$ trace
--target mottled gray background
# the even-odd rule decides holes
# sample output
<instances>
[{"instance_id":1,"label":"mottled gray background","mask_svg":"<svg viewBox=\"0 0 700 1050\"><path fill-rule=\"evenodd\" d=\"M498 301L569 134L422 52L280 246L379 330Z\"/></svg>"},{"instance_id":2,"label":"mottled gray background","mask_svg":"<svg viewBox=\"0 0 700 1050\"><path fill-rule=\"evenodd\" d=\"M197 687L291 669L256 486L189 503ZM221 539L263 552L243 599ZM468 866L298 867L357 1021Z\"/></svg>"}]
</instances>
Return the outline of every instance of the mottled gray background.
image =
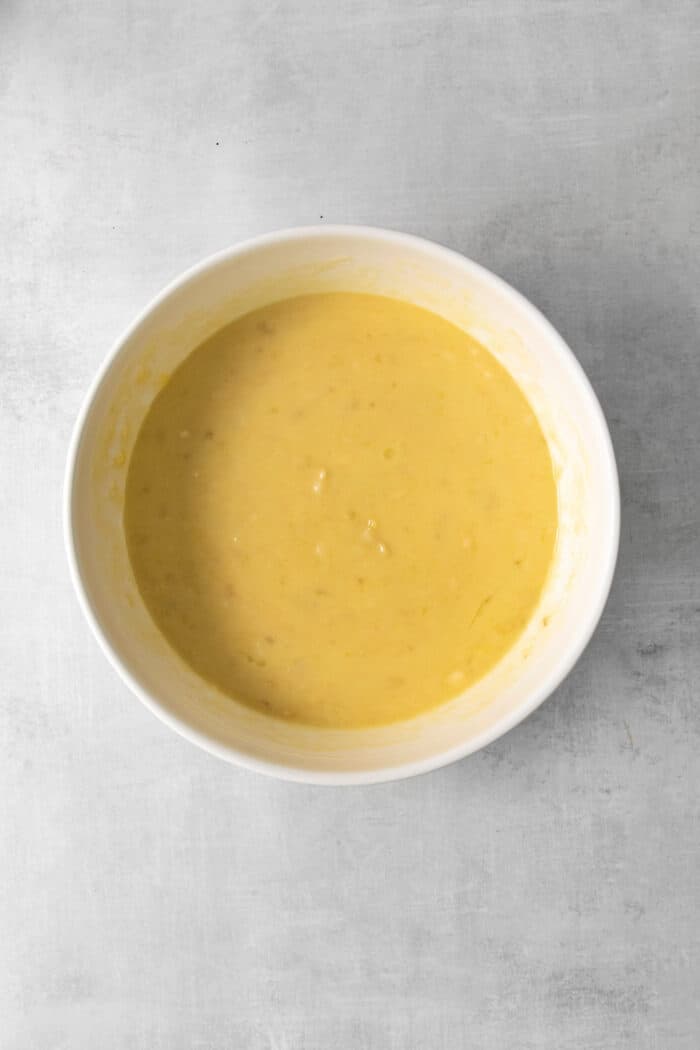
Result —
<instances>
[{"instance_id":1,"label":"mottled gray background","mask_svg":"<svg viewBox=\"0 0 700 1050\"><path fill-rule=\"evenodd\" d=\"M698 846L700 611L699 437L700 165L700 7L695 0L478 0L468 3L379 0L234 1L4 0L0 4L1 463L2 475L0 742L0 1046L3 1050L365 1050L511 1050L696 1050L700 1043ZM170 733L130 696L99 653L70 590L60 533L60 489L69 432L87 384L118 332L162 285L205 254L263 230L322 221L380 224L423 234L463 251L507 278L544 309L580 356L608 415L619 460L624 501L621 557L613 594L594 641L570 678L535 716L485 751L433 775L387 786L349 790L290 786L229 768Z\"/></svg>"}]
</instances>

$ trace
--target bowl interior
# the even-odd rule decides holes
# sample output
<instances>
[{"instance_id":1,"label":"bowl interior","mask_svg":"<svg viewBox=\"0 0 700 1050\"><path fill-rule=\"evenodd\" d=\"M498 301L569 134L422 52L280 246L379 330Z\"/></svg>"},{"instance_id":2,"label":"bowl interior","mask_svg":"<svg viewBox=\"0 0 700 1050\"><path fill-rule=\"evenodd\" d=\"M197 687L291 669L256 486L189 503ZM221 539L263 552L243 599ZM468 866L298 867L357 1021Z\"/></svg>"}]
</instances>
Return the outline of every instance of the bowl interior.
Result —
<instances>
[{"instance_id":1,"label":"bowl interior","mask_svg":"<svg viewBox=\"0 0 700 1050\"><path fill-rule=\"evenodd\" d=\"M69 545L78 586L87 612L107 653L138 695L172 726L220 755L269 772L300 779L345 782L382 779L426 770L480 747L520 720L551 691L579 655L598 619L609 588L617 547L618 490L609 436L596 399L572 355L542 316L503 282L454 253L414 238L357 228L321 228L271 236L214 257L186 275L153 304L122 339L100 375L80 422L68 494ZM331 731L287 724L260 714L229 699L198 677L173 651L153 623L139 595L127 554L122 519L126 474L133 444L148 407L171 372L193 348L224 324L265 303L298 294L331 290L371 292L407 300L432 310L472 334L506 366L525 390L547 436L555 468L559 506L559 530L553 566L538 608L517 644L487 676L445 706L415 719L387 727L348 731Z\"/></svg>"}]
</instances>

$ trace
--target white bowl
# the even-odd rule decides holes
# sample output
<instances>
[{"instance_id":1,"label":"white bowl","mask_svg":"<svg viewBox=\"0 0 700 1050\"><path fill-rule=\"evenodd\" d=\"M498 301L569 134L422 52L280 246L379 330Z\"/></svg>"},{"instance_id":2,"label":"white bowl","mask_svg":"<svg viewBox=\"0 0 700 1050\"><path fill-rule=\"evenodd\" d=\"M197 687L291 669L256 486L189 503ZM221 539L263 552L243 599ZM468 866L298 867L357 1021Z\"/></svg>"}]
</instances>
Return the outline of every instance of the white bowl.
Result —
<instances>
[{"instance_id":1,"label":"white bowl","mask_svg":"<svg viewBox=\"0 0 700 1050\"><path fill-rule=\"evenodd\" d=\"M452 762L488 744L522 720L552 692L576 662L599 620L613 577L619 534L619 490L613 448L599 404L572 352L538 310L499 278L453 251L412 236L366 227L323 226L288 230L257 238L208 258L176 280L149 305L117 342L94 381L78 419L69 452L65 496L65 527L70 571L85 615L106 654L133 692L161 719L190 740L226 760L282 778L328 784L368 783L415 775ZM127 554L122 521L124 488L129 458L138 429L164 378L200 342L233 318L268 302L297 294L327 290L363 291L392 296L429 308L475 336L509 369L529 397L547 437L555 466L559 505L559 529L554 562L539 605L519 641L489 674L458 698L427 714L392 726L360 730L327 730L284 723L238 704L198 677L173 651L153 623L139 595Z\"/></svg>"}]
</instances>

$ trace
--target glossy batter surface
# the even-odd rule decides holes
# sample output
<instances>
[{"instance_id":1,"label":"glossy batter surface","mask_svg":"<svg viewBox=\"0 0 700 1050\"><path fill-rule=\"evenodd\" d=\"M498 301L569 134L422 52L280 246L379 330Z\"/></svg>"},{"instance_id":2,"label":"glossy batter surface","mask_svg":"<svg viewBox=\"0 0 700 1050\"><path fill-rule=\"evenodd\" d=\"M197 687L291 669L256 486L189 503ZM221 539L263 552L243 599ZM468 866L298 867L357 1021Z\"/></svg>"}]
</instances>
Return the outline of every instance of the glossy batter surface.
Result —
<instances>
[{"instance_id":1,"label":"glossy batter surface","mask_svg":"<svg viewBox=\"0 0 700 1050\"><path fill-rule=\"evenodd\" d=\"M557 523L556 489L546 440L522 391L493 357L458 328L415 306L376 296L341 293L299 297L267 306L226 327L192 353L159 393L140 430L129 469L124 520L130 557L142 596L165 637L193 668L229 696L281 718L330 727L376 725L414 716L455 696L490 669L517 639L537 603L553 552Z\"/></svg>"}]
</instances>

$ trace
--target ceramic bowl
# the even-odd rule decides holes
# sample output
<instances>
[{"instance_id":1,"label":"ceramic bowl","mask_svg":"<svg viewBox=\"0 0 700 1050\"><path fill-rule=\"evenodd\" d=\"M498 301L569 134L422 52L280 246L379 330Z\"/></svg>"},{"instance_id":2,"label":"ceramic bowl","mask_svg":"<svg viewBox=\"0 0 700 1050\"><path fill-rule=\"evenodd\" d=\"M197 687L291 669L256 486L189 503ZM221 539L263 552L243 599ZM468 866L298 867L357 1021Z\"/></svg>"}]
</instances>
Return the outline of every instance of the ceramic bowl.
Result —
<instances>
[{"instance_id":1,"label":"ceramic bowl","mask_svg":"<svg viewBox=\"0 0 700 1050\"><path fill-rule=\"evenodd\" d=\"M460 254L414 236L373 228L326 226L285 230L242 243L202 261L168 286L135 320L112 348L90 389L77 422L69 453L65 494L65 528L70 569L82 608L103 650L130 688L160 719L193 742L228 761L282 778L328 784L368 783L420 774L466 756L506 733L548 697L576 662L599 620L612 581L619 535L619 490L613 448L599 403L575 356L539 311L499 278ZM460 696L428 714L387 727L340 731L288 724L258 713L217 692L180 659L157 629L141 599L128 558L123 526L123 498L130 454L142 420L167 375L204 339L238 316L273 300L317 291L357 291L393 296L432 310L473 335L501 361L521 385L538 416L552 453L558 493L559 529L552 569L536 610L518 642L489 673Z\"/></svg>"}]
</instances>

